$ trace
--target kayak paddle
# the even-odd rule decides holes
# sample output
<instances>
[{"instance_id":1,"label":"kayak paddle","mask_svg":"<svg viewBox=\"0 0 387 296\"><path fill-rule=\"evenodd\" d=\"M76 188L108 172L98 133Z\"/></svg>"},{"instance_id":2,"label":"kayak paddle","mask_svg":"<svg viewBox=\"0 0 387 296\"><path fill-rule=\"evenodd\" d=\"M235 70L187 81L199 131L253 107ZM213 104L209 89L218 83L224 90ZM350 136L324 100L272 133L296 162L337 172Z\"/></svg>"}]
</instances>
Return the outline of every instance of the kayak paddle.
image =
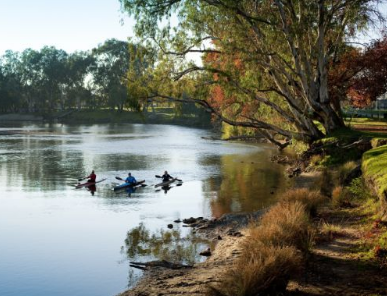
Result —
<instances>
[{"instance_id":1,"label":"kayak paddle","mask_svg":"<svg viewBox=\"0 0 387 296\"><path fill-rule=\"evenodd\" d=\"M118 180L125 181L125 180L117 176L115 178ZM138 184L142 187L146 187L148 185L146 184ZM139 186L135 184L134 184L134 186Z\"/></svg>"},{"instance_id":2,"label":"kayak paddle","mask_svg":"<svg viewBox=\"0 0 387 296\"><path fill-rule=\"evenodd\" d=\"M157 178L162 178L162 176L156 175L154 176ZM175 179L180 182L182 182L182 180L177 178L172 178Z\"/></svg>"}]
</instances>

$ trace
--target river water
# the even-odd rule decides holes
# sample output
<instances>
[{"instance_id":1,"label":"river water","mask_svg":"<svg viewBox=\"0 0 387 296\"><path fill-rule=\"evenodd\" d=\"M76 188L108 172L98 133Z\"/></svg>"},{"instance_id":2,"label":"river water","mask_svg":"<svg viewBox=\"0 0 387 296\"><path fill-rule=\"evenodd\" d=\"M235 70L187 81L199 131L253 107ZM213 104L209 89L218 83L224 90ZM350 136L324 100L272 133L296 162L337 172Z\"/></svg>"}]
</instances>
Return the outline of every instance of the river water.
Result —
<instances>
[{"instance_id":1,"label":"river water","mask_svg":"<svg viewBox=\"0 0 387 296\"><path fill-rule=\"evenodd\" d=\"M111 296L123 291L134 283L140 274L129 267L129 261L152 257L152 253L162 253L157 235L165 237L168 233L167 225L177 219L201 216L209 218L218 217L225 213L259 210L273 203L277 194L287 185L281 167L270 162L270 156L278 152L269 145L253 145L207 140L212 131L176 126L135 124L105 125L17 124L0 123L0 296L43 296L47 295L66 296ZM123 191L115 192L111 188L119 183L114 177L125 178L129 171L139 180L145 179L148 186L132 192ZM184 181L182 185L174 184L168 191L157 189L153 185L160 181L154 175L161 175L165 170ZM107 178L96 186L95 191L88 188L74 189L77 179L90 173L94 168L98 179ZM176 240L193 234L179 224L174 224L173 236ZM152 251L144 245L153 243ZM190 246L190 241L185 240L184 246ZM199 242L198 249L206 243Z\"/></svg>"}]
</instances>

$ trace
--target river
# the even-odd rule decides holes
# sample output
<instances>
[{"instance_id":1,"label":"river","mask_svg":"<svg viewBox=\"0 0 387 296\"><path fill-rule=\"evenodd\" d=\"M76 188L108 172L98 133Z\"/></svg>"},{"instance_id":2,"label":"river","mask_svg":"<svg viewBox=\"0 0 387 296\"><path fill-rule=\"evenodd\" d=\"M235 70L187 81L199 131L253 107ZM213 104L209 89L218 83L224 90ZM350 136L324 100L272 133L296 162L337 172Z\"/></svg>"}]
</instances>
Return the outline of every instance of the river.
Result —
<instances>
[{"instance_id":1,"label":"river","mask_svg":"<svg viewBox=\"0 0 387 296\"><path fill-rule=\"evenodd\" d=\"M272 204L286 183L282 167L270 162L270 156L278 152L273 146L223 142L205 139L212 136L211 131L185 127L162 125L120 124L76 125L16 123L10 124L0 123L0 296L43 296L47 295L66 296L111 296L123 291L134 283L139 274L129 267L129 259L141 259L141 254L133 254L130 243L136 230L142 227L149 237L161 231L164 235L168 232L167 225L177 219L201 216L209 218L218 217L225 213L257 210ZM132 192L123 191L115 192L111 188L119 183L114 177L125 178L129 171L139 180L145 179L148 186ZM183 180L182 186L175 184L167 191L157 189L153 185L160 181L154 175L160 175L165 171ZM94 168L98 179L107 178L91 191L87 188L75 189L77 179L89 174ZM174 230L182 237L190 234L179 224L174 224Z\"/></svg>"}]
</instances>

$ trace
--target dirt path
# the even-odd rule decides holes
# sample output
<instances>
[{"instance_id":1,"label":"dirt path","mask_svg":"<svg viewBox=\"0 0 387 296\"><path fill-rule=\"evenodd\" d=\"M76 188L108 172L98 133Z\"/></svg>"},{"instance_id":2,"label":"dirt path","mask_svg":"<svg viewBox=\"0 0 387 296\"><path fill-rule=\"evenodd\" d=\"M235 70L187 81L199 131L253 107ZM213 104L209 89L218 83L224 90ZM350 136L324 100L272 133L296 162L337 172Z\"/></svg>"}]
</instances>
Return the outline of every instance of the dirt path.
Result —
<instances>
[{"instance_id":1,"label":"dirt path","mask_svg":"<svg viewBox=\"0 0 387 296\"><path fill-rule=\"evenodd\" d=\"M387 295L387 268L382 266L376 261L363 258L365 253L361 252L365 237L365 230L368 226L364 221L364 217L358 214L356 209L348 211L344 210L321 212L320 221L338 226L337 230L330 234L328 241L319 243L313 248L307 271L298 281L292 281L288 287L289 292L294 295Z\"/></svg>"}]
</instances>

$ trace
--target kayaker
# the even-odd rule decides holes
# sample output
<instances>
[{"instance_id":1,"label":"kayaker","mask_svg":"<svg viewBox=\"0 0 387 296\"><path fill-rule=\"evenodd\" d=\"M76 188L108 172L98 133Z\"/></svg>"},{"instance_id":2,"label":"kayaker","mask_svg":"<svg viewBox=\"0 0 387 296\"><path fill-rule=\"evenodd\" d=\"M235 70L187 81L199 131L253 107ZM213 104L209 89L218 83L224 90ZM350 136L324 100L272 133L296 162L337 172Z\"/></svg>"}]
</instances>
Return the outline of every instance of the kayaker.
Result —
<instances>
[{"instance_id":1,"label":"kayaker","mask_svg":"<svg viewBox=\"0 0 387 296\"><path fill-rule=\"evenodd\" d=\"M128 176L125 180L126 183L132 184L136 184L137 182L135 178L130 174L132 173L128 173Z\"/></svg>"},{"instance_id":2,"label":"kayaker","mask_svg":"<svg viewBox=\"0 0 387 296\"><path fill-rule=\"evenodd\" d=\"M165 171L163 175L161 177L164 183L165 182L166 182L170 180L171 179L173 179L173 177L169 175L167 171Z\"/></svg>"},{"instance_id":3,"label":"kayaker","mask_svg":"<svg viewBox=\"0 0 387 296\"><path fill-rule=\"evenodd\" d=\"M96 181L96 175L93 169L91 173L87 178L89 178L88 182L90 182L95 183Z\"/></svg>"}]
</instances>

